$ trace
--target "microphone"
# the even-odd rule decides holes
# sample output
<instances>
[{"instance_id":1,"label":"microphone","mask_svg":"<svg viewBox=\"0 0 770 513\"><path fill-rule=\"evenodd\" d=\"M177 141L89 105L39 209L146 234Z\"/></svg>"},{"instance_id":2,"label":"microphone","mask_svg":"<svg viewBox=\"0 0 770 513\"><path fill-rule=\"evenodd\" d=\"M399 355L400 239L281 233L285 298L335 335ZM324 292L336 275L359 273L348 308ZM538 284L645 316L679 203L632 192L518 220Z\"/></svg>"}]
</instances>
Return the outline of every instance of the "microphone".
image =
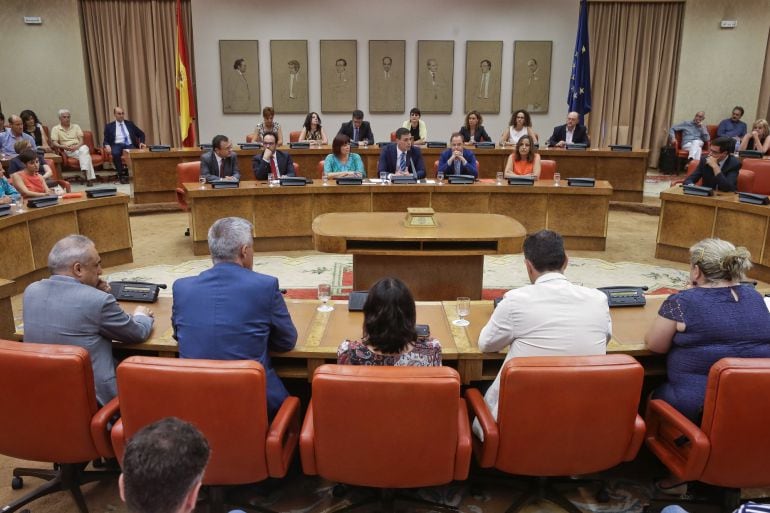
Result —
<instances>
[{"instance_id":1,"label":"microphone","mask_svg":"<svg viewBox=\"0 0 770 513\"><path fill-rule=\"evenodd\" d=\"M413 175L414 175L415 179L419 181L419 177L412 158L410 154L409 159L409 160Z\"/></svg>"}]
</instances>

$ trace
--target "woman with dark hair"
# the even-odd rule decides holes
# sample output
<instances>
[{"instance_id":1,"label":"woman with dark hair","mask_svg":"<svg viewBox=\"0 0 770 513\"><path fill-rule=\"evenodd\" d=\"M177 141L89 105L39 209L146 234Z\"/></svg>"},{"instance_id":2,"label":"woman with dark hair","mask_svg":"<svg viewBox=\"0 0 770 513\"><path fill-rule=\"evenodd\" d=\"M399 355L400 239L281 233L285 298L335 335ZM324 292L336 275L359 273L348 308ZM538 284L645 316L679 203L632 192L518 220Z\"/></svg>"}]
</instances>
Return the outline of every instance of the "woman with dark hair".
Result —
<instances>
[{"instance_id":1,"label":"woman with dark hair","mask_svg":"<svg viewBox=\"0 0 770 513\"><path fill-rule=\"evenodd\" d=\"M299 137L299 141L309 141L324 145L328 144L328 139L322 127L320 117L316 112L311 112L306 117Z\"/></svg>"},{"instance_id":2,"label":"woman with dark hair","mask_svg":"<svg viewBox=\"0 0 770 513\"><path fill-rule=\"evenodd\" d=\"M427 140L427 128L425 122L421 120L421 110L415 107L410 110L410 119L405 121L401 127L409 129L413 139L413 144L424 144Z\"/></svg>"},{"instance_id":3,"label":"woman with dark hair","mask_svg":"<svg viewBox=\"0 0 770 513\"><path fill-rule=\"evenodd\" d=\"M48 196L52 194L47 186L45 181L39 173L39 161L36 152L31 149L26 149L18 157L25 166L24 170L14 173L11 177L12 183L15 188L24 198Z\"/></svg>"},{"instance_id":4,"label":"woman with dark hair","mask_svg":"<svg viewBox=\"0 0 770 513\"><path fill-rule=\"evenodd\" d=\"M334 138L332 146L333 153L328 155L324 161L324 174L329 177L335 178L352 177L364 178L366 174L361 157L357 154L351 152L350 138L346 134L338 133Z\"/></svg>"},{"instance_id":5,"label":"woman with dark hair","mask_svg":"<svg viewBox=\"0 0 770 513\"><path fill-rule=\"evenodd\" d=\"M27 109L22 111L20 114L23 124L23 130L34 139L37 147L42 149L47 152L51 151L49 142L41 123L36 115L33 111Z\"/></svg>"},{"instance_id":6,"label":"woman with dark hair","mask_svg":"<svg viewBox=\"0 0 770 513\"><path fill-rule=\"evenodd\" d=\"M505 167L504 174L506 178L518 175L532 175L539 179L541 168L541 159L539 154L534 151L531 137L525 135L520 138L516 144L514 152L509 156Z\"/></svg>"},{"instance_id":7,"label":"woman with dark hair","mask_svg":"<svg viewBox=\"0 0 770 513\"><path fill-rule=\"evenodd\" d=\"M253 136L254 141L261 141L264 134L269 132L276 134L277 139L276 142L276 146L281 146L283 143L282 129L279 123L274 121L275 110L269 106L267 106L262 109L263 122L256 125Z\"/></svg>"},{"instance_id":8,"label":"woman with dark hair","mask_svg":"<svg viewBox=\"0 0 770 513\"><path fill-rule=\"evenodd\" d=\"M532 126L530 114L525 109L519 109L513 113L508 126L502 133L500 141L501 146L508 144L516 144L521 137L527 135L536 145L538 142L537 134L532 130Z\"/></svg>"},{"instance_id":9,"label":"woman with dark hair","mask_svg":"<svg viewBox=\"0 0 770 513\"><path fill-rule=\"evenodd\" d=\"M491 138L488 134L483 126L483 116L477 111L472 109L466 116L464 125L460 128L459 132L463 135L464 142L468 143L483 142L491 141Z\"/></svg>"},{"instance_id":10,"label":"woman with dark hair","mask_svg":"<svg viewBox=\"0 0 770 513\"><path fill-rule=\"evenodd\" d=\"M363 335L362 340L346 340L338 347L337 360L338 364L405 366L442 366L440 342L428 336L418 336L416 329L416 308L412 294L403 282L396 278L388 277L380 280L370 288L363 310L364 314Z\"/></svg>"}]
</instances>

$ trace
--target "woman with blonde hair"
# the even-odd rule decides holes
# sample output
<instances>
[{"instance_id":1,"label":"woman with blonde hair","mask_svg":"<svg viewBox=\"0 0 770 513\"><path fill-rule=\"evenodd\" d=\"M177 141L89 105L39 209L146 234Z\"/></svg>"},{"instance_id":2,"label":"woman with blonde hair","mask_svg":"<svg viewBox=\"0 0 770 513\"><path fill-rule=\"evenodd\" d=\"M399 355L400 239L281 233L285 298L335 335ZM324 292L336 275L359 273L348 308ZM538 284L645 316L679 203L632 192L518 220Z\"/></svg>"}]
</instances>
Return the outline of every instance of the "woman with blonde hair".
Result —
<instances>
[{"instance_id":1,"label":"woman with blonde hair","mask_svg":"<svg viewBox=\"0 0 770 513\"><path fill-rule=\"evenodd\" d=\"M763 119L758 119L753 123L752 131L744 136L741 142L740 150L753 150L760 151L764 154L770 153L770 126L767 120Z\"/></svg>"}]
</instances>

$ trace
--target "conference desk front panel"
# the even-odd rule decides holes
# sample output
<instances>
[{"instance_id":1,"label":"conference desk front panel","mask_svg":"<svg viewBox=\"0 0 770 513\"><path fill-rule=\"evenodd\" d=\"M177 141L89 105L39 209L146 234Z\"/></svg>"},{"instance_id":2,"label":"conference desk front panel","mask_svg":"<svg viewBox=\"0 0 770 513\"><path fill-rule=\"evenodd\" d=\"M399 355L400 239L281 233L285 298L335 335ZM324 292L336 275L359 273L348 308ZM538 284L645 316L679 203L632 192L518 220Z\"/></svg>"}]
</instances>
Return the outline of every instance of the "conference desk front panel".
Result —
<instances>
[{"instance_id":1,"label":"conference desk front panel","mask_svg":"<svg viewBox=\"0 0 770 513\"><path fill-rule=\"evenodd\" d=\"M750 277L764 281L770 281L770 206L739 203L736 193L719 193L711 197L685 195L680 187L674 187L661 193L661 207L655 257L682 262L689 262L689 248L702 239L714 237L730 241L737 246L745 246L750 252L754 266L748 273Z\"/></svg>"},{"instance_id":2,"label":"conference desk front panel","mask_svg":"<svg viewBox=\"0 0 770 513\"><path fill-rule=\"evenodd\" d=\"M562 179L573 177L589 177L610 182L613 188L612 201L642 202L648 151L617 152L591 149L584 151L575 151L559 149L544 149L539 151L543 159L555 160ZM177 163L199 160L202 150L195 148L181 148L163 152L133 149L125 151L133 176L132 191L135 204L176 202L175 189L177 185L176 168ZM290 153L294 162L298 164L300 175L319 180L321 176L318 170L319 163L332 151L329 146L294 150L285 147L281 149ZM495 178L497 172L503 170L511 149L473 149L479 162L480 178ZM376 146L354 149L361 157L369 177L376 178L380 149ZM261 149L242 150L237 149L238 163L244 180L254 179L251 164L252 157L262 153ZM434 165L443 150L439 148L422 148L428 178L434 176Z\"/></svg>"},{"instance_id":3,"label":"conference desk front panel","mask_svg":"<svg viewBox=\"0 0 770 513\"><path fill-rule=\"evenodd\" d=\"M123 194L112 197L93 199L83 198L63 199L57 205L36 209L26 207L24 212L0 218L0 239L2 246L0 253L0 278L14 281L15 293L21 293L27 285L48 275L47 258L52 247L60 239L71 234L81 234L93 240L102 260L103 268L133 262L131 231L128 214L128 196Z\"/></svg>"},{"instance_id":4,"label":"conference desk front panel","mask_svg":"<svg viewBox=\"0 0 770 513\"><path fill-rule=\"evenodd\" d=\"M312 249L312 220L319 215L332 212L406 212L407 207L431 207L438 212L468 212L501 214L517 219L531 233L546 228L558 231L563 235L567 249L592 250L605 250L609 204L613 188L606 182L598 181L595 188L568 187L563 179L562 186L554 187L551 181L537 182L533 187L523 187L478 183L472 185L424 184L397 185L325 186L319 183L298 187L271 187L259 182L241 182L240 188L214 190L196 183L185 184L190 208L191 241L195 255L208 255L207 233L211 225L221 217L240 216L254 223L255 251Z\"/></svg>"}]
</instances>

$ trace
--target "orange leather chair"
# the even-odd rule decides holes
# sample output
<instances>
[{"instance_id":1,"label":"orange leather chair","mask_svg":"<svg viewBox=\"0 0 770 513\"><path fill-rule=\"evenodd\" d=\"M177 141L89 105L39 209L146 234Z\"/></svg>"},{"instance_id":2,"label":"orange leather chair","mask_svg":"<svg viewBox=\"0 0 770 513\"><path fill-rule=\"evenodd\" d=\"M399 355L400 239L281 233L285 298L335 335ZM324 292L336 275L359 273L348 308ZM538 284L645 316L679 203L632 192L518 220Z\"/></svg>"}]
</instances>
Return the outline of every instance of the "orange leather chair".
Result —
<instances>
[{"instance_id":1,"label":"orange leather chair","mask_svg":"<svg viewBox=\"0 0 770 513\"><path fill-rule=\"evenodd\" d=\"M255 142L256 137L255 136L253 133L250 133L246 135L246 139L245 139L247 143Z\"/></svg>"},{"instance_id":2,"label":"orange leather chair","mask_svg":"<svg viewBox=\"0 0 770 513\"><path fill-rule=\"evenodd\" d=\"M396 131L394 131L390 133L390 140L391 142L395 142L396 140Z\"/></svg>"},{"instance_id":3,"label":"orange leather chair","mask_svg":"<svg viewBox=\"0 0 770 513\"><path fill-rule=\"evenodd\" d=\"M189 208L186 199L186 192L182 185L183 183L198 182L200 175L200 161L194 161L192 162L186 162L177 164L176 168L177 176L176 196L180 208L184 211L188 211ZM185 236L189 236L190 234L189 226L185 232Z\"/></svg>"},{"instance_id":4,"label":"orange leather chair","mask_svg":"<svg viewBox=\"0 0 770 513\"><path fill-rule=\"evenodd\" d=\"M211 457L203 478L203 484L210 487L209 494L214 510L220 510L224 501L224 486L260 482L270 477L279 478L284 477L296 449L299 431L299 400L295 397L287 397L271 424L267 417L266 390L266 374L263 366L255 361L223 361L132 356L123 361L117 368L118 404L121 416L110 433L117 457L122 459L126 443L135 433L148 424L169 416L174 416L192 423L205 435L211 448Z\"/></svg>"},{"instance_id":5,"label":"orange leather chair","mask_svg":"<svg viewBox=\"0 0 770 513\"><path fill-rule=\"evenodd\" d=\"M52 178L48 180L50 187L50 181L61 187L68 193L71 192L71 185L68 181L61 179L58 169L52 159L45 159L45 163L52 169L53 173Z\"/></svg>"},{"instance_id":6,"label":"orange leather chair","mask_svg":"<svg viewBox=\"0 0 770 513\"><path fill-rule=\"evenodd\" d=\"M633 357L626 355L604 355L598 356L513 358L504 365L501 376L498 417L496 422L478 390L468 389L465 396L472 412L480 422L484 435L483 443L474 436L474 452L480 467L492 467L510 474L537 477L532 488L520 497L507 511L512 513L533 502L546 499L569 511L579 513L578 509L550 485L546 477L588 474L611 468L636 456L644 437L644 422L637 412L644 374L643 368Z\"/></svg>"},{"instance_id":7,"label":"orange leather chair","mask_svg":"<svg viewBox=\"0 0 770 513\"><path fill-rule=\"evenodd\" d=\"M89 131L83 131L83 144L88 146L92 161L93 166L95 170L102 167L105 159L101 148L95 148L93 132ZM59 149L58 152L62 159L62 171L78 171L78 179L84 179L86 176L80 177L83 173L81 171L79 162L77 158L68 157L64 150Z\"/></svg>"},{"instance_id":8,"label":"orange leather chair","mask_svg":"<svg viewBox=\"0 0 770 513\"><path fill-rule=\"evenodd\" d=\"M299 137L301 133L301 131L290 131L289 135L290 137L289 141L292 142L297 142L299 141Z\"/></svg>"},{"instance_id":9,"label":"orange leather chair","mask_svg":"<svg viewBox=\"0 0 770 513\"><path fill-rule=\"evenodd\" d=\"M770 195L770 160L758 159L743 159L741 171L752 171L755 176L752 192L760 194Z\"/></svg>"},{"instance_id":10,"label":"orange leather chair","mask_svg":"<svg viewBox=\"0 0 770 513\"><path fill-rule=\"evenodd\" d=\"M666 402L659 399L651 399L646 412L647 431L646 442L648 447L672 473L681 482L696 481L730 489L770 487L770 438L767 433L770 411L764 407L770 394L770 359L758 358L723 358L711 367L708 378L702 421L698 427ZM732 511L741 496L732 492L733 504L724 504Z\"/></svg>"},{"instance_id":11,"label":"orange leather chair","mask_svg":"<svg viewBox=\"0 0 770 513\"><path fill-rule=\"evenodd\" d=\"M743 167L747 161L757 159L745 159L739 172L737 183L737 190L740 192L758 192L755 185L756 179L756 173L750 169L746 169ZM699 161L694 160L689 162L686 168L685 178L672 181L671 186L675 185L682 184L687 177L693 173L699 164ZM701 185L703 181L699 180L695 185ZM768 167L768 171L770 174L770 167Z\"/></svg>"},{"instance_id":12,"label":"orange leather chair","mask_svg":"<svg viewBox=\"0 0 770 513\"><path fill-rule=\"evenodd\" d=\"M8 513L19 510L32 501L55 492L70 491L80 512L87 513L88 509L80 488L82 484L117 477L117 472L101 471L83 471L90 461L103 457L113 457L106 421L108 417L101 416L96 399L92 368L88 352L83 348L65 345L21 343L0 339L0 408L4 413L0 428L0 453L14 458L55 463L54 470L35 468L17 468L13 470L12 489L20 489L23 485L22 476L32 476L49 482L7 505L0 505L0 511Z\"/></svg>"},{"instance_id":13,"label":"orange leather chair","mask_svg":"<svg viewBox=\"0 0 770 513\"><path fill-rule=\"evenodd\" d=\"M470 431L466 407L460 396L460 376L455 370L447 367L391 367L323 365L313 373L312 396L300 437L300 451L304 473L311 475L319 475L325 479L350 485L379 488L383 491L380 496L346 508L352 509L371 502L389 503L396 498L391 490L439 485L467 478L471 454ZM442 504L433 504L433 508L442 508Z\"/></svg>"},{"instance_id":14,"label":"orange leather chair","mask_svg":"<svg viewBox=\"0 0 770 513\"><path fill-rule=\"evenodd\" d=\"M553 180L555 173L557 169L557 165L556 161L552 160L541 159L541 170L539 180Z\"/></svg>"}]
</instances>

